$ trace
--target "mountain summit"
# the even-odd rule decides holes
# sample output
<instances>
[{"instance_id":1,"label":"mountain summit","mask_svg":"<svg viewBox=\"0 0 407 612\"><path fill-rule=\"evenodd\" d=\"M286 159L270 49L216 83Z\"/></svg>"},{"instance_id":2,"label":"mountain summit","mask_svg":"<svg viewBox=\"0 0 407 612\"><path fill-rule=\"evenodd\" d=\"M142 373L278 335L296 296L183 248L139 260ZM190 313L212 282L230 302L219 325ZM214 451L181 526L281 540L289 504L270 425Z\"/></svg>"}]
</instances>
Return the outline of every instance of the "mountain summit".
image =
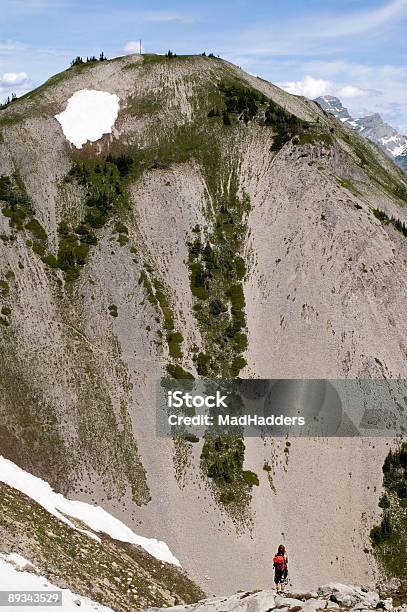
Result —
<instances>
[{"instance_id":1,"label":"mountain summit","mask_svg":"<svg viewBox=\"0 0 407 612\"><path fill-rule=\"evenodd\" d=\"M383 149L388 155L395 159L402 168L406 168L407 152L407 137L399 133L387 123L383 121L382 117L377 113L357 119L352 118L348 111L337 97L327 95L316 98L316 100L323 109L341 120L345 125L358 132L364 137L370 139Z\"/></svg>"},{"instance_id":2,"label":"mountain summit","mask_svg":"<svg viewBox=\"0 0 407 612\"><path fill-rule=\"evenodd\" d=\"M125 56L110 61L79 63L0 111L0 454L69 499L101 507L140 537L161 540L205 593L221 593L270 585L272 553L281 540L288 546L297 588L314 588L318 582L345 581L370 582L380 569L368 533L379 520L383 463L392 440L361 438L310 439L304 438L165 438L156 436L156 392L159 379L224 378L407 378L406 267L407 178L382 150L307 99L293 96L217 57L166 55ZM34 525L25 525L15 507L33 506L25 497L11 498L4 510L15 547L22 536L33 544L25 549L38 551ZM139 563L151 573L159 570L143 556ZM116 554L116 546L107 542L109 559ZM175 593L186 598L183 583ZM88 541L88 559L95 557Z\"/></svg>"}]
</instances>

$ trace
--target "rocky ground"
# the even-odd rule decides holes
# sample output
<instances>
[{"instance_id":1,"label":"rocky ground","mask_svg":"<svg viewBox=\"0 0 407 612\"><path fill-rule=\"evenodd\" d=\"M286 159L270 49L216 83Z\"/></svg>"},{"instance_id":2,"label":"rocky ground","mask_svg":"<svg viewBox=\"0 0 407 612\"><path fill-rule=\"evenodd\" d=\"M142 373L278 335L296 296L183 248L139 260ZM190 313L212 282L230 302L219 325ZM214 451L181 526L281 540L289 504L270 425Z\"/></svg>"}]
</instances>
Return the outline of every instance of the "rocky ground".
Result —
<instances>
[{"instance_id":1,"label":"rocky ground","mask_svg":"<svg viewBox=\"0 0 407 612\"><path fill-rule=\"evenodd\" d=\"M314 612L318 610L336 611L345 610L356 612L361 612L365 610L406 611L407 607L406 603L398 605L397 596L400 592L401 582L396 580L387 585L387 590L372 590L368 587L347 585L339 583L333 583L319 587L316 592L302 593L287 593L282 596L271 590L265 590L249 592L239 592L229 597L207 599L192 605L184 606L178 606L165 609L180 612L190 610L196 612L230 612L234 611L245 612L270 612L275 609L284 612ZM165 608L151 608L149 612L157 612ZM394 598L387 596L390 592L394 592Z\"/></svg>"}]
</instances>

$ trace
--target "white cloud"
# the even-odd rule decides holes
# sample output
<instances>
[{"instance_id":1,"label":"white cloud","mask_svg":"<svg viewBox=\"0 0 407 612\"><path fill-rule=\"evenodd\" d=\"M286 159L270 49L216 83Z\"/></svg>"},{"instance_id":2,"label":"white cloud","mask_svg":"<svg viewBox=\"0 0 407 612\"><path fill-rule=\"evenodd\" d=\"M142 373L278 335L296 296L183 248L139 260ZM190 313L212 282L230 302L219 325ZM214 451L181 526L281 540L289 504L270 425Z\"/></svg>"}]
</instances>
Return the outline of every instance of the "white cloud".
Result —
<instances>
[{"instance_id":1,"label":"white cloud","mask_svg":"<svg viewBox=\"0 0 407 612\"><path fill-rule=\"evenodd\" d=\"M312 70L313 76L309 74L300 80L276 83L278 86L292 94L305 96L312 99L321 95L329 94L339 97L349 109L350 114L356 118L372 114L377 112L391 125L403 133L407 133L407 69L403 66L377 65L371 66L354 63L317 61L315 62L305 62L302 66L303 70Z\"/></svg>"},{"instance_id":2,"label":"white cloud","mask_svg":"<svg viewBox=\"0 0 407 612\"><path fill-rule=\"evenodd\" d=\"M365 96L368 92L356 86L349 84L344 85L338 84L332 81L319 78L315 78L307 74L303 79L296 81L290 81L276 84L289 93L296 95L301 95L311 99L313 99L319 96L328 94L335 95L340 98L349 99Z\"/></svg>"},{"instance_id":3,"label":"white cloud","mask_svg":"<svg viewBox=\"0 0 407 612\"><path fill-rule=\"evenodd\" d=\"M354 98L362 96L366 94L366 91L352 85L345 85L336 91L338 97L347 98Z\"/></svg>"},{"instance_id":4,"label":"white cloud","mask_svg":"<svg viewBox=\"0 0 407 612\"><path fill-rule=\"evenodd\" d=\"M136 54L140 53L140 41L129 41L124 45L123 50L125 54ZM141 45L141 52L144 53L144 47L145 46Z\"/></svg>"},{"instance_id":5,"label":"white cloud","mask_svg":"<svg viewBox=\"0 0 407 612\"><path fill-rule=\"evenodd\" d=\"M352 85L362 92L360 96L349 97L348 105L351 115L358 117L377 112L381 114L383 118L397 129L406 134L407 116L407 69L405 65L376 64L372 65L341 61L335 62L316 61L312 62L305 62L302 67L305 72L313 74L317 78L328 78L337 86L330 92L344 98L342 89L346 91L350 80Z\"/></svg>"},{"instance_id":6,"label":"white cloud","mask_svg":"<svg viewBox=\"0 0 407 612\"><path fill-rule=\"evenodd\" d=\"M306 97L312 99L322 95L327 94L332 92L332 82L322 79L316 79L311 76L307 75L302 80L277 83L277 85L289 93L296 95L301 95Z\"/></svg>"},{"instance_id":7,"label":"white cloud","mask_svg":"<svg viewBox=\"0 0 407 612\"><path fill-rule=\"evenodd\" d=\"M0 86L5 87L10 87L24 84L28 81L28 77L27 73L23 72L10 72L4 73L0 80Z\"/></svg>"},{"instance_id":8,"label":"white cloud","mask_svg":"<svg viewBox=\"0 0 407 612\"><path fill-rule=\"evenodd\" d=\"M20 96L28 92L33 87L33 83L26 72L5 72L0 78L0 103L4 102L9 97L13 94Z\"/></svg>"}]
</instances>

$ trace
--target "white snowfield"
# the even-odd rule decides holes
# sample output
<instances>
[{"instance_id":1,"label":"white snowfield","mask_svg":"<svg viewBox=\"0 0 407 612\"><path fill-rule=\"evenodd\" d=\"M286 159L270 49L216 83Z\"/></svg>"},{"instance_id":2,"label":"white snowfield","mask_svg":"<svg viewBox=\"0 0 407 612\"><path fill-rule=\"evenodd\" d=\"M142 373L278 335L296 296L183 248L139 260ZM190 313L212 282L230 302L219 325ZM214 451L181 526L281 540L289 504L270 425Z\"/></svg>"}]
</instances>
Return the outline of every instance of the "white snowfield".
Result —
<instances>
[{"instance_id":1,"label":"white snowfield","mask_svg":"<svg viewBox=\"0 0 407 612\"><path fill-rule=\"evenodd\" d=\"M15 591L19 592L24 591L40 591L44 594L57 591L62 593L62 605L55 608L64 612L77 612L79 608L83 612L113 612L111 608L106 607L88 598L76 594L67 589L61 589L55 586L44 577L34 573L36 569L31 562L16 554L0 555L0 590ZM27 612L27 604L24 606L15 605L3 608L5 610L22 611ZM48 609L48 607L37 607L34 609Z\"/></svg>"},{"instance_id":2,"label":"white snowfield","mask_svg":"<svg viewBox=\"0 0 407 612\"><path fill-rule=\"evenodd\" d=\"M379 142L388 149L389 152L395 157L405 154L407 151L407 142L405 137L396 133L389 136L385 137L379 139Z\"/></svg>"},{"instance_id":3,"label":"white snowfield","mask_svg":"<svg viewBox=\"0 0 407 612\"><path fill-rule=\"evenodd\" d=\"M47 482L26 472L9 460L0 455L0 481L19 491L34 500L51 514L71 527L77 529L73 523L65 515L80 520L91 529L96 532L102 532L119 541L137 545L159 560L181 567L180 562L171 552L166 543L152 538L147 538L137 535L126 525L99 506L93 506L85 502L71 500L67 499L61 494L56 493ZM78 529L90 537L100 539L91 532Z\"/></svg>"},{"instance_id":4,"label":"white snowfield","mask_svg":"<svg viewBox=\"0 0 407 612\"><path fill-rule=\"evenodd\" d=\"M61 125L64 134L68 141L72 143L76 148L80 149L87 141L94 142L98 140L105 134L110 134L118 115L120 98L116 95L108 92L95 90L79 90L72 95L68 100L66 109L55 117Z\"/></svg>"}]
</instances>

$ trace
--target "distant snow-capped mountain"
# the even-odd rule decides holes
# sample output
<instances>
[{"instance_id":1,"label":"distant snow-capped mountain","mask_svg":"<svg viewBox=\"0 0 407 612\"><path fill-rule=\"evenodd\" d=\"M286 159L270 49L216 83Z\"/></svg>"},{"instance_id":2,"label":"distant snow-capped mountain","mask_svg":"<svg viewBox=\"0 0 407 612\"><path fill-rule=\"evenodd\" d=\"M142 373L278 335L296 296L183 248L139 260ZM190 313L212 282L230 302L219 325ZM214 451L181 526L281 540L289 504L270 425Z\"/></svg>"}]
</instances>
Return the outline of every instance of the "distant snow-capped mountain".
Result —
<instances>
[{"instance_id":1,"label":"distant snow-capped mountain","mask_svg":"<svg viewBox=\"0 0 407 612\"><path fill-rule=\"evenodd\" d=\"M407 169L407 137L399 133L391 126L383 121L382 117L377 113L357 119L355 119L349 114L348 109L344 107L340 99L334 96L326 95L316 98L316 100L324 110L332 114L349 127L376 143L406 171Z\"/></svg>"},{"instance_id":2,"label":"distant snow-capped mountain","mask_svg":"<svg viewBox=\"0 0 407 612\"><path fill-rule=\"evenodd\" d=\"M406 174L407 174L407 153L404 153L406 154L396 157L395 162L401 167Z\"/></svg>"}]
</instances>

